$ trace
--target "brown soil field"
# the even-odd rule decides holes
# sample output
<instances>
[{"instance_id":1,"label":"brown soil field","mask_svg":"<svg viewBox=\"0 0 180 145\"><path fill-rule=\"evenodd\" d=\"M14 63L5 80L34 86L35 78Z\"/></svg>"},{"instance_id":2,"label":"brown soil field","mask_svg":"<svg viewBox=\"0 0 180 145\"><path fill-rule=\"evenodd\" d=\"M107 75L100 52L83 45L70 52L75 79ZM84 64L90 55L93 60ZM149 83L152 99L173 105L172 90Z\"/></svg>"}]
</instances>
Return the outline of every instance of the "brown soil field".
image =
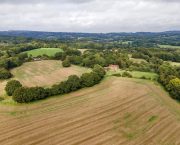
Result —
<instances>
[{"instance_id":1,"label":"brown soil field","mask_svg":"<svg viewBox=\"0 0 180 145\"><path fill-rule=\"evenodd\" d=\"M169 97L166 92L162 90L160 86L154 84L154 83L143 80L110 77L107 78L101 83L91 88L86 88L76 92L71 93L67 95L54 97L34 103L21 105L0 105L0 144L3 145L180 145L180 105Z\"/></svg>"},{"instance_id":2,"label":"brown soil field","mask_svg":"<svg viewBox=\"0 0 180 145\"><path fill-rule=\"evenodd\" d=\"M14 76L15 76L14 78L20 81L23 85L28 86L49 86L67 79L69 75L74 75L74 74L79 76L83 73L87 71L88 71L88 69L81 67L72 65L71 67L66 68L62 67L62 65L61 61L49 60L45 60L41 61L31 62L26 63L19 67L14 69L11 71Z\"/></svg>"}]
</instances>

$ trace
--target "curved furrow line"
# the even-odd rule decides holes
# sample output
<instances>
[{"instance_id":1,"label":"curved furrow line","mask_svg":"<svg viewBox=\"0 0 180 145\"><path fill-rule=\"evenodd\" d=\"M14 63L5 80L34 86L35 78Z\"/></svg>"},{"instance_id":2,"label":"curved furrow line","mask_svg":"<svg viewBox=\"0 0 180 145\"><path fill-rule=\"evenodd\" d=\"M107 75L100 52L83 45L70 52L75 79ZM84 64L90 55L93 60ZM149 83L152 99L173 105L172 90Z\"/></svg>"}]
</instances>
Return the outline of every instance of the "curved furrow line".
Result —
<instances>
[{"instance_id":1,"label":"curved furrow line","mask_svg":"<svg viewBox=\"0 0 180 145\"><path fill-rule=\"evenodd\" d=\"M155 136L163 131L167 126L171 124L171 119L168 115L167 118L166 118L162 121L160 121L157 123L147 132L148 136L148 137L141 142L137 143L140 145L143 145L148 143L149 142L154 139Z\"/></svg>"},{"instance_id":2,"label":"curved furrow line","mask_svg":"<svg viewBox=\"0 0 180 145\"><path fill-rule=\"evenodd\" d=\"M103 113L107 113L107 111L110 111L114 108L119 107L123 105L125 105L134 100L136 102L138 99L139 98L134 98L136 99L133 99L129 101L123 103L119 105L113 107L106 110L102 110L104 111L97 113L99 114L95 114L95 116L98 115L102 114ZM28 129L29 128L30 128L29 132L30 131L35 129L31 127L33 126L29 125L24 127L26 128L23 130L26 130L21 133L25 133ZM13 131L11 131L11 133L15 132L14 133L17 137L17 129ZM45 124L44 124L36 128L39 129L41 127L42 127L48 124L49 123ZM37 122L39 123L36 122L35 126L39 125L37 124L40 123L41 124L43 122ZM19 129L22 130L22 128L23 127L19 126ZM7 138L3 138L3 140L1 140L1 137L0 140L1 141L5 140ZM91 116L87 117L89 118L93 117L94 115ZM139 99L140 99L142 99L140 95ZM78 122L82 120L80 120L75 121ZM57 119L59 116L56 116ZM84 119L83 117L82 121ZM55 119L54 117L53 120ZM8 133L10 132L5 132ZM74 123L73 121L72 123ZM12 135L11 137L13 137Z\"/></svg>"},{"instance_id":3,"label":"curved furrow line","mask_svg":"<svg viewBox=\"0 0 180 145\"><path fill-rule=\"evenodd\" d=\"M27 126L29 124L37 123L37 121L32 121L34 122L29 122L24 125L25 126ZM16 129L18 129L16 125L15 127L17 128L11 128L10 132L11 131L12 131ZM47 118L43 119L42 120L42 121L47 120ZM6 132L1 132L0 135L5 133ZM5 127L7 126L3 125L4 128L7 128ZM23 127L21 123L21 129ZM12 120L12 121L13 122L15 119ZM51 120L53 117L52 115ZM54 115L55 117L57 116L55 115ZM2 127L1 129L3 129ZM62 106L63 106L63 105L62 104ZM2 125L2 124L1 123L1 125ZM9 125L8 126L9 128ZM5 129L5 131L6 131L6 130Z\"/></svg>"},{"instance_id":4,"label":"curved furrow line","mask_svg":"<svg viewBox=\"0 0 180 145\"><path fill-rule=\"evenodd\" d=\"M61 126L59 127L62 132L63 129L65 129L65 131L58 134L63 134L68 133L68 132L73 130L74 132L74 130L86 125L87 127L89 124L90 123L95 123L96 120L98 122L100 120L107 119L105 118L110 117L127 109L131 108L130 105L128 106L126 106L126 108L119 110L119 105L117 108L113 108L117 110L112 111L111 109L108 115L108 111L103 111L104 115L103 117L101 114L94 115L93 117L83 119L85 120L85 124L83 124L83 120L79 121L79 120L76 122L72 122L72 124L67 124L67 126L63 126L63 127ZM53 130L52 133L50 136L51 137L57 136L56 132L55 135ZM79 125L74 127L73 125L78 123L79 123L81 124L77 124ZM56 128L52 127L54 128L51 128L56 130L58 127L57 125ZM68 126L73 127L75 128L67 128ZM45 140L44 139L44 135L42 140L41 138L41 141ZM46 139L50 138L49 137L49 135L47 134L48 137ZM115 111L117 112L114 112ZM94 119L95 117L95 120ZM89 122L86 122L87 121Z\"/></svg>"},{"instance_id":5,"label":"curved furrow line","mask_svg":"<svg viewBox=\"0 0 180 145\"><path fill-rule=\"evenodd\" d=\"M73 96L73 98L66 99L67 102L64 102L64 101L59 101L59 102L57 102L50 105L48 104L48 106L54 106L55 104L59 104L59 102L63 102L63 104L61 106L65 106L67 104L67 102L69 103L70 102L73 102L69 100L74 100L74 98L76 98L76 100L75 101L77 101L77 98L79 96L80 98L85 97L80 95L77 96ZM89 95L88 97L85 98L90 98L92 99L98 97L99 95L97 96L97 95ZM18 119L18 118L14 118L10 120L7 120L4 123L7 123L7 121L9 122L9 121L12 121L13 122L14 120ZM44 107L44 105L43 105L43 108L47 108L47 106ZM42 110L42 106L39 107ZM1 126L3 124L3 122L1 122ZM104 93L104 95L106 94L107 95L107 93ZM35 108L36 111L38 108ZM92 97L89 97L89 96L92 96ZM61 111L62 111L62 108L61 108ZM42 112L42 111L39 111L39 112ZM19 120L21 117L19 117ZM65 99L66 97L64 97ZM63 105L63 104L65 104ZM65 108L65 109L67 109ZM100 90L101 91L101 90ZM102 94L101 95L102 95ZM81 99L80 99L81 100ZM59 106L59 105L58 105ZM32 109L31 109L32 110ZM47 112L46 112L47 113Z\"/></svg>"},{"instance_id":6,"label":"curved furrow line","mask_svg":"<svg viewBox=\"0 0 180 145\"><path fill-rule=\"evenodd\" d=\"M53 99L52 104L50 101L52 100L47 100L49 101L48 104L44 103L43 104L43 108L47 108L49 106L53 106L55 105L63 102L65 104L67 102L72 102L69 100L73 100L75 98L77 99L78 97L83 98L81 97L88 96L90 98L94 98L98 96L93 94L97 94L95 93L99 92L103 91L99 89L99 86L96 90L98 91L95 92L94 90L96 89L91 90L93 91L88 91L84 92L81 94L73 95L77 93L75 92L68 94L68 96L66 97L59 96L61 97L62 97L62 98L55 101ZM42 109L42 105L40 105L37 107L31 108L31 112L35 110L35 111L39 109ZM6 120L5 124L8 120L9 121L14 120L14 118L12 119ZM106 89L102 88L104 89L102 90L108 90ZM4 122L0 122L1 124ZM25 109L21 110L24 111L24 110Z\"/></svg>"},{"instance_id":7,"label":"curved furrow line","mask_svg":"<svg viewBox=\"0 0 180 145\"><path fill-rule=\"evenodd\" d=\"M174 132L164 140L163 141L163 142L170 143L174 143L174 145L179 145L180 143L180 139L179 141L180 134L179 129L178 127L175 131L174 129Z\"/></svg>"},{"instance_id":8,"label":"curved furrow line","mask_svg":"<svg viewBox=\"0 0 180 145\"><path fill-rule=\"evenodd\" d=\"M66 132L61 132L62 133L56 134L53 137L54 137L60 134L63 134L66 133ZM111 116L106 116L111 118L113 117L113 115L117 114L116 112L112 114L112 117ZM155 108L155 106L152 106L151 108L148 109L152 109ZM75 131L75 129L70 129L70 132L72 130ZM43 139L41 139L42 142L44 140L44 138ZM106 119L106 117L103 118L101 119ZM126 108L129 109L129 107ZM92 122L95 123L95 121ZM67 135L69 132L67 132ZM125 110L122 110L125 111ZM112 120L113 123L113 120ZM39 142L39 143L41 143ZM131 108L132 109L132 108ZM129 110L128 110L129 111ZM131 110L132 111L132 110ZM120 112L121 113L121 112ZM89 125L90 126L90 125ZM52 136L51 136L52 137ZM46 139L47 139L47 138Z\"/></svg>"},{"instance_id":9,"label":"curved furrow line","mask_svg":"<svg viewBox=\"0 0 180 145\"><path fill-rule=\"evenodd\" d=\"M167 120L167 119L171 119L167 117L169 116L167 115L165 115L159 120L160 121L150 127L143 136L141 136L138 138L137 138L133 141L126 140L122 142L123 141L118 142L118 144L116 145L123 145L127 144L128 145L128 144L133 145L138 145L136 144L141 145L145 145L143 141L147 139L148 141L148 137L153 134L150 133L150 129L154 128L158 128L155 126L160 126L158 125L162 123L160 122L163 122Z\"/></svg>"},{"instance_id":10,"label":"curved furrow line","mask_svg":"<svg viewBox=\"0 0 180 145\"><path fill-rule=\"evenodd\" d=\"M70 144L66 142L70 142L76 139L77 138L82 139L82 136L85 136L87 133L87 137L89 135L93 135L93 137L97 135L94 135L97 133L96 129L99 128L103 128L103 130L99 130L99 133L104 133L109 131L112 130L112 126L108 126L108 124L110 124L112 120L106 120L108 121L101 123L103 122L98 122L100 123L96 124L91 128L88 126L80 129L75 132L73 129L73 132L72 130L70 135L70 132L65 133L66 134L60 134L57 138L57 135L55 139L51 137L47 139L44 138L43 140L36 142L36 141L32 143L31 144L31 145L36 144L41 145L41 144L43 145L50 140L53 140L53 144L57 144L61 143L63 145L68 144L68 145ZM30 145L29 143L28 145Z\"/></svg>"},{"instance_id":11,"label":"curved furrow line","mask_svg":"<svg viewBox=\"0 0 180 145\"><path fill-rule=\"evenodd\" d=\"M117 140L117 136L113 135L111 135L108 133L102 135L92 138L94 139L90 139L84 142L79 144L80 145L90 145L91 144L92 145L93 142L93 145L108 145L112 144L113 141L115 143Z\"/></svg>"},{"instance_id":12,"label":"curved furrow line","mask_svg":"<svg viewBox=\"0 0 180 145\"><path fill-rule=\"evenodd\" d=\"M176 125L172 128L169 127L169 131L168 129L166 133L163 132L162 134L164 135L162 137L164 138L161 138L161 142L165 144L166 143L169 141L171 140L169 139L171 139L177 135L178 135L179 138L180 134L180 129L179 131L180 127L176 127L178 126Z\"/></svg>"}]
</instances>

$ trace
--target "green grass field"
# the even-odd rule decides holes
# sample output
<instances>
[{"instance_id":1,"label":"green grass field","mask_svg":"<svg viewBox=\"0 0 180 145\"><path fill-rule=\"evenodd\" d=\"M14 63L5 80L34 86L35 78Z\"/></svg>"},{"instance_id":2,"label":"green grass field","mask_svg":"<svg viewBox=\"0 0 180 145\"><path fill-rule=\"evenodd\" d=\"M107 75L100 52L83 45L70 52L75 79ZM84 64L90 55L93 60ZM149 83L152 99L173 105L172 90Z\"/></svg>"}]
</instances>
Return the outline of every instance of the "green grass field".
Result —
<instances>
[{"instance_id":1,"label":"green grass field","mask_svg":"<svg viewBox=\"0 0 180 145\"><path fill-rule=\"evenodd\" d=\"M152 80L156 80L158 77L158 75L156 73L148 72L132 71L128 71L133 77L134 78L139 78L137 79L144 77L148 78ZM109 71L107 72L107 76L110 76L114 74L118 74L118 73L122 75L123 72L125 72L125 70L120 70L116 71Z\"/></svg>"},{"instance_id":2,"label":"green grass field","mask_svg":"<svg viewBox=\"0 0 180 145\"><path fill-rule=\"evenodd\" d=\"M27 51L28 55L33 55L31 56L36 57L40 55L41 55L41 56L45 54L46 55L50 56L54 56L57 52L62 52L63 50L59 48L42 48L38 49Z\"/></svg>"},{"instance_id":3,"label":"green grass field","mask_svg":"<svg viewBox=\"0 0 180 145\"><path fill-rule=\"evenodd\" d=\"M168 61L171 65L176 66L180 66L180 63L178 62L174 62Z\"/></svg>"},{"instance_id":4,"label":"green grass field","mask_svg":"<svg viewBox=\"0 0 180 145\"><path fill-rule=\"evenodd\" d=\"M161 48L167 48L180 49L180 46L176 46L168 45L157 45Z\"/></svg>"},{"instance_id":5,"label":"green grass field","mask_svg":"<svg viewBox=\"0 0 180 145\"><path fill-rule=\"evenodd\" d=\"M135 63L148 62L144 59L139 59L135 58L131 58L129 59Z\"/></svg>"}]
</instances>

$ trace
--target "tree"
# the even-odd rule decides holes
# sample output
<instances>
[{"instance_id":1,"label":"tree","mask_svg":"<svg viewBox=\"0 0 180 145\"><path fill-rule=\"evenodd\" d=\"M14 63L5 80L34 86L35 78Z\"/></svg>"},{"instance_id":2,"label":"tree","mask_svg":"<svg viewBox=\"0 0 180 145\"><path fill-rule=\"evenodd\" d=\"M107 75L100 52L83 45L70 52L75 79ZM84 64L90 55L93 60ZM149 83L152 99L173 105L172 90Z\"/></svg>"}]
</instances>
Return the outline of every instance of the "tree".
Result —
<instances>
[{"instance_id":1,"label":"tree","mask_svg":"<svg viewBox=\"0 0 180 145\"><path fill-rule=\"evenodd\" d=\"M105 66L106 62L106 60L101 56L99 55L101 54L95 54L95 58L94 59L96 64L98 64L102 66Z\"/></svg>"},{"instance_id":2,"label":"tree","mask_svg":"<svg viewBox=\"0 0 180 145\"><path fill-rule=\"evenodd\" d=\"M7 79L12 77L12 74L7 70L3 68L1 68L0 71L0 79Z\"/></svg>"},{"instance_id":3,"label":"tree","mask_svg":"<svg viewBox=\"0 0 180 145\"><path fill-rule=\"evenodd\" d=\"M67 49L66 52L66 54L70 56L75 55L80 56L81 55L81 51L74 49Z\"/></svg>"},{"instance_id":4,"label":"tree","mask_svg":"<svg viewBox=\"0 0 180 145\"><path fill-rule=\"evenodd\" d=\"M21 61L25 61L28 57L28 54L26 53L20 53L18 56L18 57Z\"/></svg>"},{"instance_id":5,"label":"tree","mask_svg":"<svg viewBox=\"0 0 180 145\"><path fill-rule=\"evenodd\" d=\"M5 89L5 90L7 94L7 95L12 96L12 95L17 89L22 87L22 85L19 81L15 80L10 80L12 81L7 82Z\"/></svg>"},{"instance_id":6,"label":"tree","mask_svg":"<svg viewBox=\"0 0 180 145\"><path fill-rule=\"evenodd\" d=\"M170 80L170 81L166 88L167 88L170 93L174 99L180 100L180 79L178 78L177 78Z\"/></svg>"},{"instance_id":7,"label":"tree","mask_svg":"<svg viewBox=\"0 0 180 145\"><path fill-rule=\"evenodd\" d=\"M70 67L71 65L70 61L67 59L65 59L62 63L63 67Z\"/></svg>"},{"instance_id":8,"label":"tree","mask_svg":"<svg viewBox=\"0 0 180 145\"><path fill-rule=\"evenodd\" d=\"M84 73L84 75L83 73L81 77L82 83L82 87L90 87L94 85L94 81L93 74L91 73Z\"/></svg>"},{"instance_id":9,"label":"tree","mask_svg":"<svg viewBox=\"0 0 180 145\"><path fill-rule=\"evenodd\" d=\"M168 85L169 81L175 78L177 78L175 77L179 75L178 74L175 68L172 66L166 63L164 63L164 64L160 66L158 70L159 74L159 78L160 84L161 82L164 86Z\"/></svg>"},{"instance_id":10,"label":"tree","mask_svg":"<svg viewBox=\"0 0 180 145\"><path fill-rule=\"evenodd\" d=\"M132 75L126 71L124 73L123 71L122 77L127 77L132 78Z\"/></svg>"},{"instance_id":11,"label":"tree","mask_svg":"<svg viewBox=\"0 0 180 145\"><path fill-rule=\"evenodd\" d=\"M93 76L94 85L99 83L101 81L102 77L97 73L93 71L94 72L91 72L92 77Z\"/></svg>"},{"instance_id":12,"label":"tree","mask_svg":"<svg viewBox=\"0 0 180 145\"><path fill-rule=\"evenodd\" d=\"M43 99L47 97L48 97L48 95L45 89L41 87L32 87L30 88L23 87L16 89L14 93L13 94L13 100L19 103L26 103L38 100Z\"/></svg>"},{"instance_id":13,"label":"tree","mask_svg":"<svg viewBox=\"0 0 180 145\"><path fill-rule=\"evenodd\" d=\"M95 65L93 69L93 72L96 72L102 79L106 73L103 67L99 65Z\"/></svg>"},{"instance_id":14,"label":"tree","mask_svg":"<svg viewBox=\"0 0 180 145\"><path fill-rule=\"evenodd\" d=\"M63 52L57 52L56 54L55 52L54 59L59 60L63 60L61 61L65 60L66 56L67 55Z\"/></svg>"},{"instance_id":15,"label":"tree","mask_svg":"<svg viewBox=\"0 0 180 145\"><path fill-rule=\"evenodd\" d=\"M92 72L90 73L85 73L81 76L82 86L83 87L89 87L93 86L98 83L100 82L101 78L96 72Z\"/></svg>"},{"instance_id":16,"label":"tree","mask_svg":"<svg viewBox=\"0 0 180 145\"><path fill-rule=\"evenodd\" d=\"M7 69L9 68L9 61L7 59L3 59L1 60L0 61L0 67Z\"/></svg>"},{"instance_id":17,"label":"tree","mask_svg":"<svg viewBox=\"0 0 180 145\"><path fill-rule=\"evenodd\" d=\"M69 86L70 87L70 91L75 91L79 89L80 87L81 89L81 80L78 76L74 75L72 75L68 77L67 83Z\"/></svg>"},{"instance_id":18,"label":"tree","mask_svg":"<svg viewBox=\"0 0 180 145\"><path fill-rule=\"evenodd\" d=\"M75 56L69 56L68 58L71 64L78 65L80 65L82 62L82 57L81 56L77 56L73 55Z\"/></svg>"},{"instance_id":19,"label":"tree","mask_svg":"<svg viewBox=\"0 0 180 145\"><path fill-rule=\"evenodd\" d=\"M83 66L88 67L93 67L95 63L95 61L89 57L87 57L83 59L82 62Z\"/></svg>"}]
</instances>

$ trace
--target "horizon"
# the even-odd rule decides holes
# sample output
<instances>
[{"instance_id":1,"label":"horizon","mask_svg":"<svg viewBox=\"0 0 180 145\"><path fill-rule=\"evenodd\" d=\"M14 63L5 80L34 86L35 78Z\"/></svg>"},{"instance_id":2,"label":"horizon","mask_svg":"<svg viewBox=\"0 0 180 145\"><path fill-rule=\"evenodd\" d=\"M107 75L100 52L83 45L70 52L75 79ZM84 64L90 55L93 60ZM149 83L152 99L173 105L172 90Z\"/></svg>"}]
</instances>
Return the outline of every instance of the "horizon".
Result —
<instances>
[{"instance_id":1,"label":"horizon","mask_svg":"<svg viewBox=\"0 0 180 145\"><path fill-rule=\"evenodd\" d=\"M79 31L75 32L68 31L70 32L66 31L48 31L44 30L46 31L41 30L43 31L33 30L0 30L0 32L37 32L52 33L80 33L84 34L82 33L93 34L105 34L118 33L116 34L121 33L128 33L126 34L135 33L159 33L174 32L180 32L180 30L168 30L156 32L154 31L144 31L130 32L83 32L80 31L78 32Z\"/></svg>"}]
</instances>

